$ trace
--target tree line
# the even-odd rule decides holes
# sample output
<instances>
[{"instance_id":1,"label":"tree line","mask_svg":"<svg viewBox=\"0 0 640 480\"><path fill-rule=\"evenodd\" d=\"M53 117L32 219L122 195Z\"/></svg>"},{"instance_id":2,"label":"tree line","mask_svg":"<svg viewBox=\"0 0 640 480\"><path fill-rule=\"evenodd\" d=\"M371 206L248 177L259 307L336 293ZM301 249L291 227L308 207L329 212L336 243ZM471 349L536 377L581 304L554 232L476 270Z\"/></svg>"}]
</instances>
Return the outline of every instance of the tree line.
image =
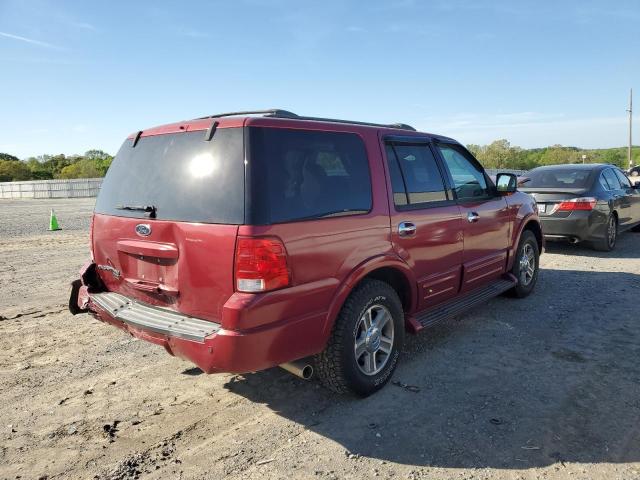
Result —
<instances>
[{"instance_id":1,"label":"tree line","mask_svg":"<svg viewBox=\"0 0 640 480\"><path fill-rule=\"evenodd\" d=\"M114 157L101 150L90 150L81 155L65 156L64 154L54 155L43 155L22 160L12 155L5 153L0 153L0 181L44 180L51 179L92 178L104 177Z\"/></svg>"},{"instance_id":2,"label":"tree line","mask_svg":"<svg viewBox=\"0 0 640 480\"><path fill-rule=\"evenodd\" d=\"M467 146L485 168L529 170L538 166L571 163L582 163L584 154L586 163L604 163L613 164L623 168L627 168L627 151L625 147L605 149L583 149L558 145L542 148L526 149L516 146L512 146L508 140L502 138L487 145L471 144ZM0 181L11 181L53 179L89 178L104 177L113 157L102 150L90 150L81 155L65 156L64 154L54 155L43 155L22 160L8 153L0 153ZM635 165L640 164L640 147L633 147L632 158Z\"/></svg>"},{"instance_id":3,"label":"tree line","mask_svg":"<svg viewBox=\"0 0 640 480\"><path fill-rule=\"evenodd\" d=\"M604 149L583 149L558 145L542 148L526 149L516 146L512 146L508 140L502 138L487 145L466 145L469 149L485 168L529 170L538 166L573 163L604 163L616 165L624 169L628 168L627 147ZM640 161L640 147L632 147L632 160L636 166Z\"/></svg>"}]
</instances>

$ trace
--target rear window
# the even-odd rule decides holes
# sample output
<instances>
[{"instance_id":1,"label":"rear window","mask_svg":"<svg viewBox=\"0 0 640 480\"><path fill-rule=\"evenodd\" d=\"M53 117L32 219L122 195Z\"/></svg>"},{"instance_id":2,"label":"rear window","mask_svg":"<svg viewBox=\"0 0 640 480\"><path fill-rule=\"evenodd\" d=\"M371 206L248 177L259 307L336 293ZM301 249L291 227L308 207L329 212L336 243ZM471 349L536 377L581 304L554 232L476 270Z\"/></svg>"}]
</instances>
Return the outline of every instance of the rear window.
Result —
<instances>
[{"instance_id":1,"label":"rear window","mask_svg":"<svg viewBox=\"0 0 640 480\"><path fill-rule=\"evenodd\" d=\"M243 130L239 128L217 129L211 141L205 141L202 131L141 137L134 149L130 138L123 144L109 169L96 202L95 213L138 218L145 218L144 211L123 209L123 207L138 207L153 206L157 208L156 219L164 220L228 224L242 224L244 219L244 189Z\"/></svg>"},{"instance_id":2,"label":"rear window","mask_svg":"<svg viewBox=\"0 0 640 480\"><path fill-rule=\"evenodd\" d=\"M560 169L546 169L533 170L524 176L530 180L523 184L523 188L588 188L590 185L590 177L593 170L564 168Z\"/></svg>"},{"instance_id":3,"label":"rear window","mask_svg":"<svg viewBox=\"0 0 640 480\"><path fill-rule=\"evenodd\" d=\"M251 185L248 193L247 224L268 224L366 213L370 211L372 203L371 185L368 160L363 140L357 135L349 133L255 127L248 127L248 159L247 174Z\"/></svg>"}]
</instances>

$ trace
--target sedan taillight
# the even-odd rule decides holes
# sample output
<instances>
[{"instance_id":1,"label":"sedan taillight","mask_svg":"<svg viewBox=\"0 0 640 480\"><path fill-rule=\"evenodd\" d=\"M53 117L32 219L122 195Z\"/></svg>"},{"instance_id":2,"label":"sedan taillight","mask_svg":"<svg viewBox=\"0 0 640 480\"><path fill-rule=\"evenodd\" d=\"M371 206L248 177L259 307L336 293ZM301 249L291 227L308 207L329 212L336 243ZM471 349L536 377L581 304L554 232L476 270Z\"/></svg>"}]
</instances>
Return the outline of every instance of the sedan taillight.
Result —
<instances>
[{"instance_id":1,"label":"sedan taillight","mask_svg":"<svg viewBox=\"0 0 640 480\"><path fill-rule=\"evenodd\" d=\"M597 203L597 199L592 197L582 197L564 201L559 204L556 211L589 211L594 209Z\"/></svg>"}]
</instances>

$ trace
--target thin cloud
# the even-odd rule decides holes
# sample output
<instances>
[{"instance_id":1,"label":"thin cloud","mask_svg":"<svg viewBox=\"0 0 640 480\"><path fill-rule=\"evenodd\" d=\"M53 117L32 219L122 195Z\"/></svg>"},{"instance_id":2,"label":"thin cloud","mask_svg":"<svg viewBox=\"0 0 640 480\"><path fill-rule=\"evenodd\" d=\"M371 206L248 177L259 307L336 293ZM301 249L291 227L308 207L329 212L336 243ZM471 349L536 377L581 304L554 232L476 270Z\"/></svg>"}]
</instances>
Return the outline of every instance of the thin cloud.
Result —
<instances>
[{"instance_id":1,"label":"thin cloud","mask_svg":"<svg viewBox=\"0 0 640 480\"><path fill-rule=\"evenodd\" d=\"M5 32L0 31L0 36L7 38L16 40L42 47L52 49L61 50L62 48L58 46L45 42L25 37Z\"/></svg>"},{"instance_id":2,"label":"thin cloud","mask_svg":"<svg viewBox=\"0 0 640 480\"><path fill-rule=\"evenodd\" d=\"M198 39L203 38L209 38L212 36L207 32L205 32L194 29L189 28L185 28L178 31L180 35L185 37Z\"/></svg>"},{"instance_id":3,"label":"thin cloud","mask_svg":"<svg viewBox=\"0 0 640 480\"><path fill-rule=\"evenodd\" d=\"M74 27L85 30L92 31L97 31L97 28L93 25L89 23L85 22L70 22L69 24Z\"/></svg>"},{"instance_id":4,"label":"thin cloud","mask_svg":"<svg viewBox=\"0 0 640 480\"><path fill-rule=\"evenodd\" d=\"M72 131L76 133L84 133L88 131L88 126L84 124L77 124L72 127Z\"/></svg>"}]
</instances>

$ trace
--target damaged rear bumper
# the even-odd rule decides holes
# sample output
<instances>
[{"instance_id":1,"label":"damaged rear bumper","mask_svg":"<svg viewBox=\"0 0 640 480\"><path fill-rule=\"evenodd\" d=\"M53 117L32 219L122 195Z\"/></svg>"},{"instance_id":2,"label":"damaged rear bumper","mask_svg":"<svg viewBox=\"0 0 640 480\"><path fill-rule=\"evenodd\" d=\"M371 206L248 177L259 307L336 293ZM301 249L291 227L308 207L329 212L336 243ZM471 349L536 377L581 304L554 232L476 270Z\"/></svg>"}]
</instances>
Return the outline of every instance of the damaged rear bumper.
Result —
<instances>
[{"instance_id":1,"label":"damaged rear bumper","mask_svg":"<svg viewBox=\"0 0 640 480\"><path fill-rule=\"evenodd\" d=\"M233 373L246 373L273 367L320 351L321 328L324 313L279 320L247 329L235 330L223 328L241 315L262 318L261 312L255 305L255 296L247 294L237 294L225 304L223 318L218 322L189 316L165 307L156 306L106 290L95 270L95 264L88 262L81 271L81 280L72 283L69 307L72 313L90 313L93 317L117 327L140 339L162 346L172 355L191 361L206 373L228 372Z\"/></svg>"},{"instance_id":2,"label":"damaged rear bumper","mask_svg":"<svg viewBox=\"0 0 640 480\"><path fill-rule=\"evenodd\" d=\"M194 341L202 344L208 336L212 335L220 330L220 325L213 322L183 315L177 312L167 309L144 304L113 292L105 292L91 295L91 301L108 314L112 319L120 321L131 327L143 329L160 334Z\"/></svg>"}]
</instances>

